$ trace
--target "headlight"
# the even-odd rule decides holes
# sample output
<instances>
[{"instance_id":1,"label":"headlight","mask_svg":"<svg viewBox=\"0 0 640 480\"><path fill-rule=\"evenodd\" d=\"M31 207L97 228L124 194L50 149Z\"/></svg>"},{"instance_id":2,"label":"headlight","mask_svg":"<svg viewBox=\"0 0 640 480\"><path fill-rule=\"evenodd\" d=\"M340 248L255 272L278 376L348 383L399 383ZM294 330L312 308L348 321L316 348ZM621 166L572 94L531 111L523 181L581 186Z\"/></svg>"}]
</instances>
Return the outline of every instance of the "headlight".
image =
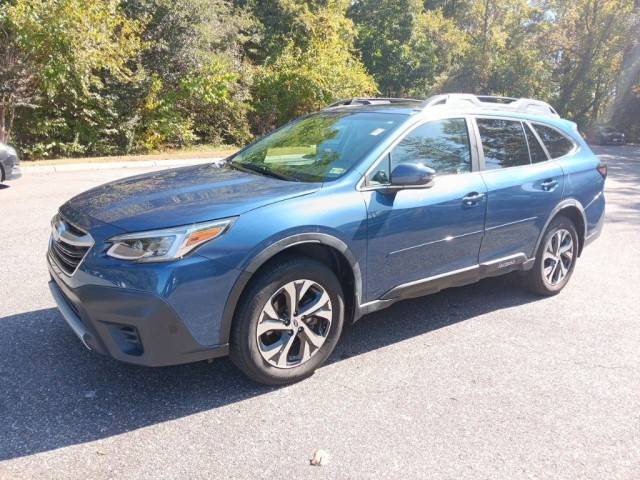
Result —
<instances>
[{"instance_id":1,"label":"headlight","mask_svg":"<svg viewBox=\"0 0 640 480\"><path fill-rule=\"evenodd\" d=\"M113 237L107 241L113 244L106 253L111 257L125 260L145 262L155 262L175 260L183 257L201 245L225 233L234 222L235 218L195 224L180 227L121 235Z\"/></svg>"}]
</instances>

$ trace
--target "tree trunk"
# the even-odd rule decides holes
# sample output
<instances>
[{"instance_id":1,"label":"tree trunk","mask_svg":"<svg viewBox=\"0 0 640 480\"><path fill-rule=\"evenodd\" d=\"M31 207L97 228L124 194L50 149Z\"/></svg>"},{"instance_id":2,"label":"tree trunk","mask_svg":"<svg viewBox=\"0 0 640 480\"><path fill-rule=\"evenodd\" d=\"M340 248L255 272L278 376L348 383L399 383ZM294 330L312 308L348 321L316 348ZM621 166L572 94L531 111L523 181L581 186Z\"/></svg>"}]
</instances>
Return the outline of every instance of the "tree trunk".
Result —
<instances>
[{"instance_id":1,"label":"tree trunk","mask_svg":"<svg viewBox=\"0 0 640 480\"><path fill-rule=\"evenodd\" d=\"M0 143L6 143L7 138L6 125L6 108L4 104L0 104Z\"/></svg>"},{"instance_id":2,"label":"tree trunk","mask_svg":"<svg viewBox=\"0 0 640 480\"><path fill-rule=\"evenodd\" d=\"M615 97L605 115L605 120L616 124L620 122L629 104L633 104L634 98L633 87L640 82L640 0L636 0L634 7L634 13L636 25L635 29L630 36L631 40L624 52L622 68L616 84Z\"/></svg>"}]
</instances>

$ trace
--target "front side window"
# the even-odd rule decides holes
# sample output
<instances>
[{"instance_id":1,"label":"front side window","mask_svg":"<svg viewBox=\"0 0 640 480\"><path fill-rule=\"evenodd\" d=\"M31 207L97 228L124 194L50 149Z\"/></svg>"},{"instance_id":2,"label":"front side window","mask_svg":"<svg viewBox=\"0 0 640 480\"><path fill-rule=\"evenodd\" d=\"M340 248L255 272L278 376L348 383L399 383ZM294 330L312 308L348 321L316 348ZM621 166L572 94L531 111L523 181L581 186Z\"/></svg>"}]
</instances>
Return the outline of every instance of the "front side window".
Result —
<instances>
[{"instance_id":1,"label":"front side window","mask_svg":"<svg viewBox=\"0 0 640 480\"><path fill-rule=\"evenodd\" d=\"M483 148L485 161L485 167L487 170L504 168L530 164L529 152L525 138L524 130L520 121L488 118L477 118L477 123Z\"/></svg>"},{"instance_id":2,"label":"front side window","mask_svg":"<svg viewBox=\"0 0 640 480\"><path fill-rule=\"evenodd\" d=\"M567 154L574 148L574 143L565 136L555 129L550 127L544 126L540 124L534 124L534 128L542 140L550 154L551 158L558 158Z\"/></svg>"},{"instance_id":3,"label":"front side window","mask_svg":"<svg viewBox=\"0 0 640 480\"><path fill-rule=\"evenodd\" d=\"M231 159L230 166L242 170L246 170L291 181L314 182L330 181L340 177L361 161L372 148L389 135L408 118L402 114L368 112L326 111L303 118L265 137L239 153Z\"/></svg>"},{"instance_id":4,"label":"front side window","mask_svg":"<svg viewBox=\"0 0 640 480\"><path fill-rule=\"evenodd\" d=\"M437 175L465 173L471 171L471 151L465 118L455 118L431 121L417 127L404 138L391 152L391 170L401 163L422 163L434 169Z\"/></svg>"}]
</instances>

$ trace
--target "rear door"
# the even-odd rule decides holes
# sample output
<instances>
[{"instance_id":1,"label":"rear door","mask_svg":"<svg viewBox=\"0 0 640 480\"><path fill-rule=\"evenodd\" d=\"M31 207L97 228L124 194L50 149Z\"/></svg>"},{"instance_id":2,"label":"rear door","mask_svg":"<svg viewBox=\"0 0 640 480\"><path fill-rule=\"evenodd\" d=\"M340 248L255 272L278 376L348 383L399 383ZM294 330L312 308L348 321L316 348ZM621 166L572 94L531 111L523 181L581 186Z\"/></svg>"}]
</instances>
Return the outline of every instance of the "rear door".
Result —
<instances>
[{"instance_id":1,"label":"rear door","mask_svg":"<svg viewBox=\"0 0 640 480\"><path fill-rule=\"evenodd\" d=\"M480 161L482 173L488 192L485 231L480 251L479 260L480 264L490 264L496 262L501 265L509 265L521 262L533 257L536 243L539 235L553 209L561 200L563 187L563 172L560 166L550 160L528 123L513 119L478 116L475 120L481 147Z\"/></svg>"}]
</instances>

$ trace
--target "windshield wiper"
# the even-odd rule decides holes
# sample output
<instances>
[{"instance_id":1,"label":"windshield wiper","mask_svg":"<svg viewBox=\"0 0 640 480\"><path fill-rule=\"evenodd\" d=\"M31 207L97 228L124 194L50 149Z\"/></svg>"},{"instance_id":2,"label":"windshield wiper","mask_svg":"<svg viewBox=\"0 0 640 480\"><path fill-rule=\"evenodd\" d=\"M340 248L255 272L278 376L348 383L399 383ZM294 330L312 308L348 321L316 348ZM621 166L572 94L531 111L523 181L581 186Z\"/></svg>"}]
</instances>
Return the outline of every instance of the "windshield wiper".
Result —
<instances>
[{"instance_id":1,"label":"windshield wiper","mask_svg":"<svg viewBox=\"0 0 640 480\"><path fill-rule=\"evenodd\" d=\"M263 175L281 180L298 182L301 181L295 178L286 176L255 164L248 164L232 162L228 162L230 167L241 171L248 172L258 173Z\"/></svg>"}]
</instances>

